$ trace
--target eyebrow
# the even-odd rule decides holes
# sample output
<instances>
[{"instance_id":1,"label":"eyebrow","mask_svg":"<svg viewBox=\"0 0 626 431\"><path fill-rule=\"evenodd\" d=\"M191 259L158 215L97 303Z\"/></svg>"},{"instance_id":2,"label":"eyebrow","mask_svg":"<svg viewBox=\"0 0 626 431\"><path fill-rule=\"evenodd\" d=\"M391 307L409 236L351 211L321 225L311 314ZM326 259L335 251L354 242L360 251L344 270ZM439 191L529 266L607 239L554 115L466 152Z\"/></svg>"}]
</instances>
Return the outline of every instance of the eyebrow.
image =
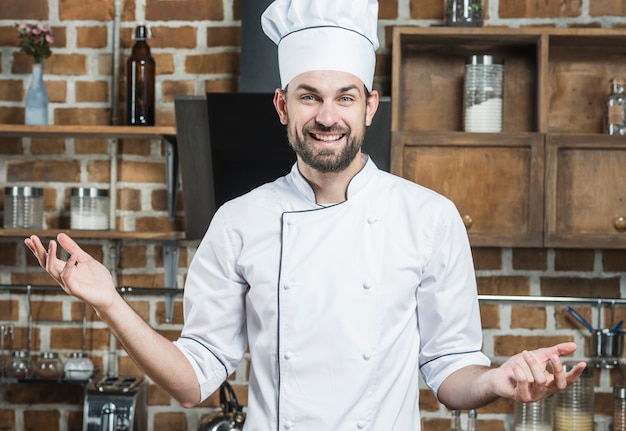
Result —
<instances>
[{"instance_id":1,"label":"eyebrow","mask_svg":"<svg viewBox=\"0 0 626 431\"><path fill-rule=\"evenodd\" d=\"M296 90L302 90L314 93L319 93L318 89L312 86L305 84L300 84L297 88ZM355 89L358 91L359 89L357 85L352 84L345 87L340 88L337 92L337 94L339 94L347 92Z\"/></svg>"}]
</instances>

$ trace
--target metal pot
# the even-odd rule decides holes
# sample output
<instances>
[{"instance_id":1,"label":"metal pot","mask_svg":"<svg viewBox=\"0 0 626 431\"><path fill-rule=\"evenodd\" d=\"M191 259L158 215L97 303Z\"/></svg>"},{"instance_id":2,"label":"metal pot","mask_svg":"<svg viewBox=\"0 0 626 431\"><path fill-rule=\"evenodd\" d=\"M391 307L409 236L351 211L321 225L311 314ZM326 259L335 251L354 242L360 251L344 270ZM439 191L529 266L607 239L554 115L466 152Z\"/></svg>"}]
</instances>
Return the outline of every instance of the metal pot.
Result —
<instances>
[{"instance_id":1,"label":"metal pot","mask_svg":"<svg viewBox=\"0 0 626 431\"><path fill-rule=\"evenodd\" d=\"M221 411L204 416L201 420L197 431L238 431L242 430L245 419L245 414L243 411L243 407L239 405L234 392L230 384L226 380L220 387L219 391Z\"/></svg>"}]
</instances>

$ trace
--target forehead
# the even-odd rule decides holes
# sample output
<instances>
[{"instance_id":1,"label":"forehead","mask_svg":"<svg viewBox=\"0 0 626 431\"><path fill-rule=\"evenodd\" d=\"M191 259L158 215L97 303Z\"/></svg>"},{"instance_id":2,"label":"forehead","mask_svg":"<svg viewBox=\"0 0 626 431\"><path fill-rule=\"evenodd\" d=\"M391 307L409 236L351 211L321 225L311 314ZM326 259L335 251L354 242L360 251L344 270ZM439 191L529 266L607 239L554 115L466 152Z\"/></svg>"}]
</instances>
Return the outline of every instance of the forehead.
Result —
<instances>
[{"instance_id":1,"label":"forehead","mask_svg":"<svg viewBox=\"0 0 626 431\"><path fill-rule=\"evenodd\" d=\"M292 91L314 90L320 93L325 93L334 94L348 90L352 91L356 91L360 94L364 94L364 84L357 76L347 72L335 71L309 71L298 75L289 82L288 89Z\"/></svg>"}]
</instances>

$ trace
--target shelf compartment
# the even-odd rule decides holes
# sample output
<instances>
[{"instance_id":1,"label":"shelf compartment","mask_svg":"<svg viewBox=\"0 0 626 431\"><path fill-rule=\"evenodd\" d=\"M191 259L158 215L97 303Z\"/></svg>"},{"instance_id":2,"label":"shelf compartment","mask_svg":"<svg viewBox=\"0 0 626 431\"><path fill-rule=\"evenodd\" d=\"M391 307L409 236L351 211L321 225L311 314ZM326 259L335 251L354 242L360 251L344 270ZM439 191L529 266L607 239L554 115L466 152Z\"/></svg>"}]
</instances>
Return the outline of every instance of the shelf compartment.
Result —
<instances>
[{"instance_id":1,"label":"shelf compartment","mask_svg":"<svg viewBox=\"0 0 626 431\"><path fill-rule=\"evenodd\" d=\"M490 54L503 58L505 67L504 80L503 132L533 132L540 131L538 108L540 81L539 61L543 39L540 33L530 30L492 29L486 28L478 29L422 28L409 26L394 28L392 72L393 87L392 92L392 131L463 131L463 88L466 58L475 54Z\"/></svg>"}]
</instances>

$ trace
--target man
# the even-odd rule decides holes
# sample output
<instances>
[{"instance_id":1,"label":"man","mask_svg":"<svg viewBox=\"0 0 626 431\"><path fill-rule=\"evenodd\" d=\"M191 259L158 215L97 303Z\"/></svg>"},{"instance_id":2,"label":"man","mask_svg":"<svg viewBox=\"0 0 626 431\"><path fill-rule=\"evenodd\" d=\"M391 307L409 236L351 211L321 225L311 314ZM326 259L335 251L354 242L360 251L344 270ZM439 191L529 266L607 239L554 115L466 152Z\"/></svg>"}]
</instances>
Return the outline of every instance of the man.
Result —
<instances>
[{"instance_id":1,"label":"man","mask_svg":"<svg viewBox=\"0 0 626 431\"><path fill-rule=\"evenodd\" d=\"M465 229L453 204L435 192L377 169L373 161L361 152L362 139L378 107L378 92L372 89L376 35L377 2L369 0L280 0L273 3L263 16L264 31L278 43L282 88L275 92L274 104L298 159L290 174L225 204L217 211L189 269L185 291L185 324L179 339L173 344L153 331L116 292L110 274L65 234L58 235L58 243L70 254L66 262L57 259L57 242L51 241L47 250L36 236L24 240L41 264L66 291L94 307L99 317L107 323L133 359L155 383L163 387L184 406L192 407L210 395L233 372L249 348L251 360L246 430L419 430L419 371L440 401L453 410L479 407L501 396L527 402L544 398L574 382L586 365L582 362L566 374L559 358L576 350L574 342L517 354L498 368L490 368L488 359L481 352L481 329L471 253Z\"/></svg>"}]
</instances>

